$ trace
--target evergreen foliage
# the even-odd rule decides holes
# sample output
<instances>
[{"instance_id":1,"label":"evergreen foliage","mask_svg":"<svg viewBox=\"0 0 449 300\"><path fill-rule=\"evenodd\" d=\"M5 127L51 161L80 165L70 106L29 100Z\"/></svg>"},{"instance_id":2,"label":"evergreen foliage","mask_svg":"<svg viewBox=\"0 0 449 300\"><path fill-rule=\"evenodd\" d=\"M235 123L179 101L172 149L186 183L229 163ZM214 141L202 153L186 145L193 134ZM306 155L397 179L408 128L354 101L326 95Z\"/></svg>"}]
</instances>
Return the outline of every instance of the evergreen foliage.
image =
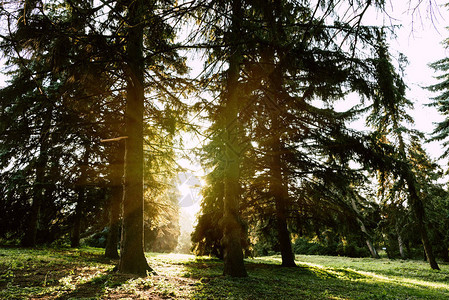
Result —
<instances>
[{"instance_id":1,"label":"evergreen foliage","mask_svg":"<svg viewBox=\"0 0 449 300\"><path fill-rule=\"evenodd\" d=\"M120 259L118 271L143 275L150 271L143 251L171 252L176 248L180 233L177 174L182 171L177 150L183 148L180 132L192 131L205 137L197 155L206 173L198 222L192 236L194 254L216 256L224 261L223 275L247 277L244 257L281 253L281 266L296 267L294 253L379 257L377 250L385 246L388 256L412 257L421 245L432 268L438 269L436 257L449 261L448 211L447 188L439 182L443 174L423 149L424 135L411 127L414 121L407 112L414 104L405 96L407 87L401 76L405 59L400 55L395 59L388 46L389 28L363 25L364 15L371 10L383 11L384 1L313 1L269 0L117 1L7 1L0 5L0 48L8 77L7 85L0 89L0 240L29 247L43 244L68 243L75 248L85 244L106 247L105 256ZM428 89L439 93L433 104L445 116L447 111L449 77L445 73L437 78L442 81ZM197 79L190 78L186 57L195 51L204 55L204 67ZM432 138L448 146L448 120L438 123ZM351 128L351 121L366 117L367 132ZM431 65L436 71L448 72L449 60L443 59ZM337 105L359 99L357 106L342 110ZM411 232L419 232L419 240Z\"/></svg>"},{"instance_id":2,"label":"evergreen foliage","mask_svg":"<svg viewBox=\"0 0 449 300\"><path fill-rule=\"evenodd\" d=\"M130 91L130 61L126 60L127 51L126 40L132 38L123 26L129 16L128 8L122 3L98 3L78 1L48 2L12 2L2 7L1 15L9 31L3 32L1 48L10 68L11 82L1 91L2 121L2 177L9 200L5 202L5 213L19 203L23 210L14 210L13 214L27 213L31 224L24 224L22 219L2 228L3 237L23 238L24 245L33 246L37 243L51 242L71 232L73 246L78 246L81 236L103 228L108 223L106 205L112 193L122 193L116 185L122 175L109 176L107 165L118 163L114 153L118 149L112 144L131 132L124 132L126 105L130 100L126 98ZM163 191L173 189L173 185L167 184L177 174L172 165L174 155L175 135L185 113L184 104L173 94L173 90L186 89L187 82L174 74L187 72L184 61L171 46L175 35L175 29L165 24L164 17L177 18L170 10L171 3L153 3L146 8L145 25L143 31L142 60L137 63L145 72L142 84L145 91L145 126L140 129L147 142L145 170L146 189L156 191L158 195L146 196L147 200L173 202L173 197ZM174 236L178 232L176 211L163 219L176 225L167 225ZM57 232L40 232L32 227L47 231L55 227ZM149 217L153 218L155 213L149 212Z\"/></svg>"}]
</instances>

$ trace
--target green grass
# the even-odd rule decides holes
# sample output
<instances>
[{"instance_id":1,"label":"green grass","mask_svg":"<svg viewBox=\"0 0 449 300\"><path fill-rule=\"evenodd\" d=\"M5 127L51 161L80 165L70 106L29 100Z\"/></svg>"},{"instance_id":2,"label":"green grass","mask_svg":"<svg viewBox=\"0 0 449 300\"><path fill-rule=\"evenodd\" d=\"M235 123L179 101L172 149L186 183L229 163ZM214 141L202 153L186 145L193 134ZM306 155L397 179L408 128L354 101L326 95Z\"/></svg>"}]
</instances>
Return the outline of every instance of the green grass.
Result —
<instances>
[{"instance_id":1,"label":"green grass","mask_svg":"<svg viewBox=\"0 0 449 300\"><path fill-rule=\"evenodd\" d=\"M196 257L189 255L148 253L147 257L150 264L157 274L142 278L119 274L113 271L117 261L102 258L103 250L94 248L68 249L52 249L46 248L35 250L16 248L0 248L0 299L168 299L449 299L449 265L440 263L441 271L433 271L424 261L334 257L297 255L298 268L283 268L279 266L280 258L276 256L265 257L246 260L246 266L249 274L249 278L233 278L222 276L222 261L207 257Z\"/></svg>"}]
</instances>

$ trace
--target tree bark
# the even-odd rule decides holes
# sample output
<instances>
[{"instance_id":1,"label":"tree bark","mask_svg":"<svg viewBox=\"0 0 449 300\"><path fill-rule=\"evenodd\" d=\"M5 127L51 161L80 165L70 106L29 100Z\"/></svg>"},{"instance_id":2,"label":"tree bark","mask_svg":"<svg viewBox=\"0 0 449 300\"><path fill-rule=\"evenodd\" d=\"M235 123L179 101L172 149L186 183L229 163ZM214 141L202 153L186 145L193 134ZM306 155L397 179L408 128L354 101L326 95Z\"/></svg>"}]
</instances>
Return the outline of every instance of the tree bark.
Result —
<instances>
[{"instance_id":1,"label":"tree bark","mask_svg":"<svg viewBox=\"0 0 449 300\"><path fill-rule=\"evenodd\" d=\"M380 258L380 257L372 243L370 237L369 239L370 236L368 232L364 223L361 218L357 217L357 222L359 223L362 233L364 233L366 238L365 241L368 248L370 252L372 257L377 259ZM360 213L358 209L354 197L353 199L352 197L351 202L353 209L358 216Z\"/></svg>"},{"instance_id":2,"label":"tree bark","mask_svg":"<svg viewBox=\"0 0 449 300\"><path fill-rule=\"evenodd\" d=\"M226 166L225 164L223 219L222 218L223 234L222 242L224 253L224 275L229 275L233 277L246 277L247 273L244 265L241 238L242 228L239 216L240 188L240 158L239 135L238 117L240 100L239 96L238 85L240 69L240 64L242 60L241 48L237 45L237 41L241 39L240 32L242 16L242 5L241 0L232 0L232 26L231 30L229 68L227 72L225 118L225 152Z\"/></svg>"},{"instance_id":3,"label":"tree bark","mask_svg":"<svg viewBox=\"0 0 449 300\"><path fill-rule=\"evenodd\" d=\"M282 103L283 81L284 76L283 65L283 51L280 46L280 40L284 35L282 23L280 2L273 2L269 1L264 10L266 22L269 29L269 42L272 43L262 50L262 59L264 63L268 86L268 91L265 96L267 107L269 111L271 126L269 137L268 155L270 164L269 168L271 173L270 184L270 191L275 203L277 229L282 261L282 266L289 267L295 267L295 257L292 249L290 233L287 226L288 198L288 188L282 168L283 164L282 157L282 133L285 129L279 116L281 112ZM280 62L276 63L275 54Z\"/></svg>"},{"instance_id":4,"label":"tree bark","mask_svg":"<svg viewBox=\"0 0 449 300\"><path fill-rule=\"evenodd\" d=\"M87 176L87 172L89 160L90 152L89 145L85 144L85 151L81 162L80 171L80 176L78 180L76 189L77 193L77 200L74 217L72 230L71 235L71 247L73 248L80 247L80 240L81 226L82 216L85 209L85 205Z\"/></svg>"},{"instance_id":5,"label":"tree bark","mask_svg":"<svg viewBox=\"0 0 449 300\"><path fill-rule=\"evenodd\" d=\"M77 189L78 196L74 217L71 234L70 238L71 244L71 248L76 248L80 247L80 239L81 225L82 207L82 203L84 203L85 191L84 187L81 187Z\"/></svg>"},{"instance_id":6,"label":"tree bark","mask_svg":"<svg viewBox=\"0 0 449 300\"><path fill-rule=\"evenodd\" d=\"M292 248L290 233L288 230L287 221L288 192L285 185L282 170L281 148L280 143L279 128L274 128L274 139L270 154L271 158L271 167L270 165L271 177L270 188L272 196L274 197L277 222L277 229L282 260L282 266L287 267L295 267L295 257ZM277 118L273 116L273 124L279 124Z\"/></svg>"},{"instance_id":7,"label":"tree bark","mask_svg":"<svg viewBox=\"0 0 449 300\"><path fill-rule=\"evenodd\" d=\"M40 213L43 200L44 185L45 175L45 171L47 164L48 159L46 151L41 143L39 158L38 156L36 171L36 181L33 188L33 196L28 225L23 238L21 242L22 246L27 247L32 247L36 246L37 238L37 233L39 225Z\"/></svg>"},{"instance_id":8,"label":"tree bark","mask_svg":"<svg viewBox=\"0 0 449 300\"><path fill-rule=\"evenodd\" d=\"M110 191L109 222L109 229L107 238L107 242L105 250L105 257L115 259L119 258L118 250L118 246L120 225L121 205L123 197L123 188L122 183L124 168L125 140L120 140L118 146L118 152L112 155L116 156L112 160L110 166L110 178L111 184Z\"/></svg>"},{"instance_id":9,"label":"tree bark","mask_svg":"<svg viewBox=\"0 0 449 300\"><path fill-rule=\"evenodd\" d=\"M404 244L401 233L399 227L398 223L396 222L395 221L395 226L398 242L398 244L400 255L402 259L406 259L406 255L404 249Z\"/></svg>"},{"instance_id":10,"label":"tree bark","mask_svg":"<svg viewBox=\"0 0 449 300\"><path fill-rule=\"evenodd\" d=\"M48 152L50 148L50 139L49 135L51 124L53 110L53 106L51 105L45 114L41 130L39 142L40 142L39 155L36 164L35 183L33 187L33 196L30 214L28 218L28 226L26 229L25 234L21 242L22 246L27 247L33 247L36 245L40 214L42 203L44 200L44 183L46 179L45 177L48 161Z\"/></svg>"},{"instance_id":11,"label":"tree bark","mask_svg":"<svg viewBox=\"0 0 449 300\"><path fill-rule=\"evenodd\" d=\"M233 277L246 277L247 273L244 265L243 256L243 252L241 243L242 229L239 213L240 188L239 183L239 166L234 163L228 161L226 173L225 184L224 209L222 224L223 228L223 239L222 237L224 268L223 274L232 276ZM231 159L236 157L230 156Z\"/></svg>"},{"instance_id":12,"label":"tree bark","mask_svg":"<svg viewBox=\"0 0 449 300\"><path fill-rule=\"evenodd\" d=\"M282 260L282 266L287 267L295 267L295 257L292 248L290 233L287 226L288 200L288 192L286 178L283 173L282 148L281 134L283 129L282 122L279 117L279 110L268 106L267 109L271 109L270 116L272 125L270 134L269 151L268 155L271 163L270 168L271 175L270 190L271 194L274 198L276 214L277 229ZM270 85L273 90L274 97L273 102L279 107L283 104L279 103L281 99L280 94L282 90L282 86L281 79L283 75L279 68L275 67L272 74L269 75ZM272 61L274 64L274 55Z\"/></svg>"},{"instance_id":13,"label":"tree bark","mask_svg":"<svg viewBox=\"0 0 449 300\"><path fill-rule=\"evenodd\" d=\"M275 200L277 223L277 228L280 246L282 261L281 265L285 267L296 267L295 256L292 249L291 239L287 224L287 211L286 207L288 204L285 197L281 194L278 194L278 191L275 191Z\"/></svg>"},{"instance_id":14,"label":"tree bark","mask_svg":"<svg viewBox=\"0 0 449 300\"><path fill-rule=\"evenodd\" d=\"M144 211L143 188L143 125L144 103L144 95L143 46L143 19L144 11L143 0L136 0L129 3L128 12L128 27L126 60L127 64L127 75L125 123L125 130L127 137L125 147L124 179L123 200L123 226L121 242L121 253L119 265L119 272L124 273L129 273L141 276L145 276L147 272L152 270L149 266L145 257L143 249L143 215Z\"/></svg>"},{"instance_id":15,"label":"tree bark","mask_svg":"<svg viewBox=\"0 0 449 300\"><path fill-rule=\"evenodd\" d=\"M432 247L427 234L427 230L425 224L425 210L422 201L419 197L417 193L416 187L414 183L414 179L410 178L406 178L407 183L410 195L411 202L411 206L415 214L417 223L418 231L420 235L424 250L426 256L431 268L436 270L440 269L437 263L433 252Z\"/></svg>"},{"instance_id":16,"label":"tree bark","mask_svg":"<svg viewBox=\"0 0 449 300\"><path fill-rule=\"evenodd\" d=\"M415 175L413 174L411 170L405 169L405 181L407 185L410 197L411 207L416 217L418 231L420 235L424 250L425 254L427 258L431 268L438 270L440 269L436 261L432 248L431 244L428 237L425 222L425 209L422 201L418 194L417 184ZM401 155L404 161L408 161L405 154L405 144L401 136L399 136L399 147ZM395 130L397 130L398 126L394 126Z\"/></svg>"}]
</instances>

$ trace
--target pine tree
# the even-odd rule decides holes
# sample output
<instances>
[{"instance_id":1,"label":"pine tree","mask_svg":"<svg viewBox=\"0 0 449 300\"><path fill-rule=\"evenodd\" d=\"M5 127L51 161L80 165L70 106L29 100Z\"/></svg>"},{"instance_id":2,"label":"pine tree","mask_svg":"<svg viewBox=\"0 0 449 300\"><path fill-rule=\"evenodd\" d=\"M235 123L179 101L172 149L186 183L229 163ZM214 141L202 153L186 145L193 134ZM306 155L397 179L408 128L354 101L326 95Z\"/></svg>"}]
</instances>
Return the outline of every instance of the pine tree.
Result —
<instances>
[{"instance_id":1,"label":"pine tree","mask_svg":"<svg viewBox=\"0 0 449 300\"><path fill-rule=\"evenodd\" d=\"M15 67L33 90L29 97L36 97L37 101L29 102L32 111L37 111L46 96L50 96L49 103L55 103L51 132L58 132L51 139L59 156L48 168L62 168L65 173L61 180L65 185L55 182L44 193L56 193L53 187L64 193L58 203L64 204L77 203L69 189L74 188L70 184L77 181L78 152L74 150L87 140L91 142L92 160L98 163L89 182L98 186L94 189L89 189L89 193L102 188L103 183L94 178L108 172L104 165L110 154L103 152L100 140L121 137L114 124L118 122L112 114L125 112L119 110L124 107L124 96L128 97L126 104L132 108L132 99L137 99L138 125L134 127L138 145L130 147L142 154L136 163L142 166L136 169L143 177L143 146L143 107L150 113L148 126L162 126L173 135L185 112L185 107L172 92L176 88L184 89L186 81L171 75L187 72L184 61L170 45L175 33L174 29L166 24L164 18L178 17L170 10L172 3L167 2L137 3L139 13L133 12L135 5L131 5L132 9L120 2L110 4L79 1L67 1L57 4L50 2L45 4L38 2L2 10L6 18L19 20L18 27L10 26L11 31L2 44L2 50L9 59L9 65ZM14 91L25 92L24 86L16 84L3 91L5 95ZM55 217L58 209L55 201L45 206L47 210L54 206L55 211L46 212L49 218ZM21 123L26 128L34 124L35 119L32 114ZM101 197L90 207L84 207L86 214L91 208L102 209ZM6 126L13 126L15 115L5 115ZM134 113L128 106L126 122L133 129L131 117ZM30 130L23 130L28 136L21 145L26 150L30 135ZM16 159L23 159L27 156L16 151ZM123 20L140 26L123 26ZM68 215L58 219L66 223L70 222ZM14 108L14 104L2 103L8 113L8 105ZM137 179L141 186L143 178L137 173ZM137 226L143 225L143 217L136 222ZM128 139L133 140L132 132L127 132ZM53 81L57 84L48 87L47 83ZM9 154L5 152L2 158L6 159ZM23 56L25 50L32 55ZM58 226L63 230L67 230L66 226ZM129 205L127 210L134 210ZM77 188L81 195L83 190ZM150 103L157 100L161 103ZM133 200L140 202L138 197ZM143 193L141 201L143 208Z\"/></svg>"},{"instance_id":2,"label":"pine tree","mask_svg":"<svg viewBox=\"0 0 449 300\"><path fill-rule=\"evenodd\" d=\"M321 189L312 182L326 180L328 185L340 181L339 177L345 177L344 167L345 161L339 162L327 144L331 139L338 139L346 120L353 117L352 113L340 114L333 111L331 106L333 102L342 99L351 92L366 95L370 79L363 71L371 64L355 51L357 41L370 48L373 37L372 29L356 25L356 30L336 16L335 25L328 25L327 18L315 13L322 7L283 1L262 1L259 11L266 25L255 38L259 53L255 53L247 64L252 66L245 73L257 76L262 73L261 83L253 92L258 108L254 108L254 115L248 126L255 124L255 130L252 137L258 145L257 151L263 152L265 157L258 172L262 173L268 168L266 176L271 190L268 194L274 199L281 253L283 258L282 265L294 266L294 257L291 250L291 243L287 226L288 211L293 211L292 189L297 185L306 184L310 180L316 189ZM337 41L340 34L354 43L348 50L340 46ZM320 109L315 106L317 102L323 103L329 109ZM339 203L347 210L347 204ZM354 19L363 17L362 13Z\"/></svg>"},{"instance_id":3,"label":"pine tree","mask_svg":"<svg viewBox=\"0 0 449 300\"><path fill-rule=\"evenodd\" d=\"M240 187L244 188L241 199L253 201L243 204L250 214L262 207L266 209L259 216L277 213L279 236L282 240L283 265L294 265L287 223L290 213L294 211L294 203L302 201L301 196L318 201L323 198L339 208L342 215L354 218L355 213L352 205L343 200L344 188L350 189L349 183L337 188L340 183L356 175L346 169L349 160L359 160L357 150L344 151L335 145L348 139L359 138L358 134L346 128L345 123L357 115L356 109L341 114L334 111L331 105L338 100L343 100L349 93L356 93L367 98L373 97L373 60L365 57L366 52L358 51L360 45L374 50L376 28L360 26L360 21L370 3L360 5L361 9L353 19L359 22L346 22L333 11L328 11L325 5L314 7L309 3L296 3L288 1L245 1L240 37L246 36L245 41L235 40L241 52L231 51L242 55L239 74L239 84L241 92L241 107L233 125L243 127L240 137L240 144L245 149L240 168ZM225 101L213 112L212 117L219 124L219 115L228 109ZM213 52L220 58L227 54L217 44L212 45L220 49ZM218 159L223 158L215 147L210 154ZM294 193L299 190L310 194ZM318 102L326 108L316 107ZM214 34L224 33L217 29ZM231 149L241 149L232 145ZM217 42L223 41L215 36ZM344 41L349 41L346 48Z\"/></svg>"},{"instance_id":4,"label":"pine tree","mask_svg":"<svg viewBox=\"0 0 449 300\"><path fill-rule=\"evenodd\" d=\"M412 122L411 117L401 108L413 106L411 102L405 98L405 91L406 87L402 79L395 71L391 61L383 32L379 32L378 38L376 68L376 77L378 84L378 90L372 106L372 112L368 120L368 124L372 124L375 128L382 136L382 138L388 140L388 136L391 136L398 150L397 157L403 164L401 170L400 183L407 186L401 187L407 190L411 207L415 215L418 229L427 258L432 269L439 269L432 250L432 246L429 240L426 225L426 218L424 205L420 195L420 186L416 176L411 167L407 152L409 152L403 136L407 133L415 136L419 136L419 132L407 130L401 123L405 121Z\"/></svg>"}]
</instances>

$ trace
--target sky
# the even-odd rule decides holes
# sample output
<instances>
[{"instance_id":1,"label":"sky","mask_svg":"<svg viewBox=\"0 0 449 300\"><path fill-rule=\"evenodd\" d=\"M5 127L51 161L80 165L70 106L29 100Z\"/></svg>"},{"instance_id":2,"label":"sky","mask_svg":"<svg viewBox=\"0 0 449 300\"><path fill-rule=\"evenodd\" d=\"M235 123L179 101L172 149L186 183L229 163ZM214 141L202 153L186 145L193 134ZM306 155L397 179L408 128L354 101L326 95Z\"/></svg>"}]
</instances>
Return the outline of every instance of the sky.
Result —
<instances>
[{"instance_id":1,"label":"sky","mask_svg":"<svg viewBox=\"0 0 449 300\"><path fill-rule=\"evenodd\" d=\"M404 81L408 87L406 97L414 103L414 109L408 113L415 119L415 124L409 124L410 128L416 129L426 134L427 140L435 127L435 123L444 119L435 108L425 105L432 102L431 98L438 95L423 88L438 83L435 77L437 73L429 67L429 64L449 56L449 50L443 45L443 41L449 37L449 30L445 28L449 25L449 12L443 5L446 0L423 0L418 10L413 13L409 4L411 2L416 4L419 0L396 0L393 4L386 6L386 14L372 9L364 16L364 25L370 25L387 26L391 25L398 26L395 30L396 37L391 36L388 42L393 57L398 57L400 53L404 54L408 61L403 76ZM444 153L440 142L425 142L424 146L432 159L437 160ZM336 104L336 109L340 111L345 110L358 103L357 96L353 99ZM361 118L350 126L360 130L366 129L365 120ZM447 160L438 160L439 164L445 169L449 168Z\"/></svg>"},{"instance_id":2,"label":"sky","mask_svg":"<svg viewBox=\"0 0 449 300\"><path fill-rule=\"evenodd\" d=\"M397 40L390 40L390 45L393 50L402 52L407 56L409 63L405 70L405 75L404 80L408 87L407 96L414 104L414 109L411 113L415 120L414 128L426 133L431 133L435 127L434 123L444 120L434 107L427 107L425 104L431 103L431 98L437 95L422 88L439 82L435 79L436 73L427 65L449 55L449 50L443 46L443 41L449 37L449 32L446 28L449 24L449 14L447 9L442 6L446 0L432 1L432 12L429 8L428 1L423 1L420 7L420 15L417 11L413 16L408 8L407 1L401 0L405 5L390 9L389 13L397 20L392 22L403 26L397 31ZM432 158L437 159L443 152L441 145L437 142L424 144ZM440 164L446 164L444 161Z\"/></svg>"}]
</instances>

